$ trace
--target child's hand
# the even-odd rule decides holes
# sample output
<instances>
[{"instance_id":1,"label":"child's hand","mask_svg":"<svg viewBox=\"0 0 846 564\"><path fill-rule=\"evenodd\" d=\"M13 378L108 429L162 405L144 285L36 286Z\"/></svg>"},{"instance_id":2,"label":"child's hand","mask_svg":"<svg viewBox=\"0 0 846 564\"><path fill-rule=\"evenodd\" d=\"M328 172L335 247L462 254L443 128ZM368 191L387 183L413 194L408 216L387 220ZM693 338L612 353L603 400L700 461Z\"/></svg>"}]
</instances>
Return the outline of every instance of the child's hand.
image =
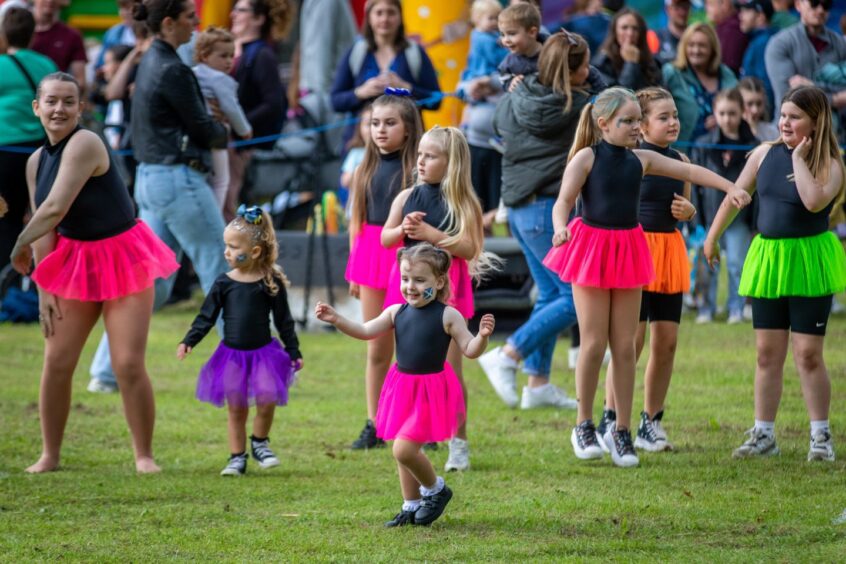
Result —
<instances>
[{"instance_id":1,"label":"child's hand","mask_svg":"<svg viewBox=\"0 0 846 564\"><path fill-rule=\"evenodd\" d=\"M731 201L733 205L739 209L741 209L745 207L751 203L751 197L746 191L736 187L727 194Z\"/></svg>"},{"instance_id":2,"label":"child's hand","mask_svg":"<svg viewBox=\"0 0 846 564\"><path fill-rule=\"evenodd\" d=\"M508 88L508 92L513 92L522 81L523 83L524 76L522 75L515 75L512 79L510 83Z\"/></svg>"},{"instance_id":3,"label":"child's hand","mask_svg":"<svg viewBox=\"0 0 846 564\"><path fill-rule=\"evenodd\" d=\"M799 144L795 148L793 152L792 157L795 161L796 159L803 160L807 157L811 149L812 145L811 139L808 137L803 137Z\"/></svg>"},{"instance_id":4,"label":"child's hand","mask_svg":"<svg viewBox=\"0 0 846 564\"><path fill-rule=\"evenodd\" d=\"M300 371L303 367L304 366L304 362L302 358L298 358L300 359L292 360L291 365L292 363L292 368L296 371Z\"/></svg>"},{"instance_id":5,"label":"child's hand","mask_svg":"<svg viewBox=\"0 0 846 564\"><path fill-rule=\"evenodd\" d=\"M495 317L491 314L485 314L481 319L478 334L483 337L489 337L492 335L495 325Z\"/></svg>"},{"instance_id":6,"label":"child's hand","mask_svg":"<svg viewBox=\"0 0 846 564\"><path fill-rule=\"evenodd\" d=\"M180 361L184 359L187 355L191 353L192 348L184 343L180 343L177 348L176 356Z\"/></svg>"},{"instance_id":7,"label":"child's hand","mask_svg":"<svg viewBox=\"0 0 846 564\"><path fill-rule=\"evenodd\" d=\"M718 242L713 240L710 237L705 239L703 246L703 253L710 268L713 269L720 261L720 247Z\"/></svg>"},{"instance_id":8,"label":"child's hand","mask_svg":"<svg viewBox=\"0 0 846 564\"><path fill-rule=\"evenodd\" d=\"M431 227L423 221L423 217L427 214L418 211L410 213L403 219L402 225L403 231L405 234L413 239L423 241L429 241L427 236Z\"/></svg>"},{"instance_id":9,"label":"child's hand","mask_svg":"<svg viewBox=\"0 0 846 564\"><path fill-rule=\"evenodd\" d=\"M695 212L695 208L691 202L679 194L674 194L673 201L671 205L671 213L674 218L680 221L688 221L693 218Z\"/></svg>"},{"instance_id":10,"label":"child's hand","mask_svg":"<svg viewBox=\"0 0 846 564\"><path fill-rule=\"evenodd\" d=\"M315 310L315 314L318 319L327 323L334 325L338 319L338 315L334 308L329 305L322 302L318 301Z\"/></svg>"},{"instance_id":11,"label":"child's hand","mask_svg":"<svg viewBox=\"0 0 846 564\"><path fill-rule=\"evenodd\" d=\"M558 247L570 240L571 236L569 229L565 226L563 229L555 233L552 240L553 246Z\"/></svg>"}]
</instances>

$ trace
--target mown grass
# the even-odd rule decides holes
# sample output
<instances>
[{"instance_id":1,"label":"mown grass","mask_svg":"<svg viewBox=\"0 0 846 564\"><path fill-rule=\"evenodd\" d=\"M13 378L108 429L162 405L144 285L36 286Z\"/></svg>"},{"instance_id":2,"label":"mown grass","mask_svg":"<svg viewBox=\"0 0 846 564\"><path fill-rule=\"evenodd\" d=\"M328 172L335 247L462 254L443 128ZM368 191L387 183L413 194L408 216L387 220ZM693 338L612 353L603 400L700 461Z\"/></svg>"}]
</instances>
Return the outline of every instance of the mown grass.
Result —
<instances>
[{"instance_id":1,"label":"mown grass","mask_svg":"<svg viewBox=\"0 0 846 564\"><path fill-rule=\"evenodd\" d=\"M37 401L42 344L37 327L1 326L0 339L0 561L82 560L87 561L217 560L324 561L559 561L563 560L804 561L843 561L846 550L846 525L832 522L846 507L846 415L846 318L832 318L825 350L833 387L832 424L841 460L833 464L806 463L808 420L790 359L777 429L782 455L772 460L733 461L730 456L752 420L753 333L750 326L697 325L685 317L665 424L678 450L669 454L641 456L641 467L622 471L607 460L588 464L575 459L568 441L574 412L508 410L497 400L475 361L466 364L470 392L472 471L446 477L456 494L444 517L430 528L383 529L381 524L397 510L401 499L389 451L352 452L345 449L362 425L364 344L340 335L323 332L301 335L306 364L289 406L278 411L271 442L283 461L282 467L266 472L251 466L246 479L224 479L217 476L226 458L225 411L197 402L192 396L197 370L217 343L212 335L181 365L173 358L176 344L190 323L194 307L165 310L154 317L148 359L157 399L156 455L165 472L156 476L135 476L119 398L86 393L87 370L100 330L90 339L78 371L60 472L30 477L21 470L36 459L40 448ZM573 374L566 369L566 346L563 342L555 356L554 379L573 394ZM430 455L439 467L445 462L446 446ZM643 401L639 383L635 405Z\"/></svg>"}]
</instances>

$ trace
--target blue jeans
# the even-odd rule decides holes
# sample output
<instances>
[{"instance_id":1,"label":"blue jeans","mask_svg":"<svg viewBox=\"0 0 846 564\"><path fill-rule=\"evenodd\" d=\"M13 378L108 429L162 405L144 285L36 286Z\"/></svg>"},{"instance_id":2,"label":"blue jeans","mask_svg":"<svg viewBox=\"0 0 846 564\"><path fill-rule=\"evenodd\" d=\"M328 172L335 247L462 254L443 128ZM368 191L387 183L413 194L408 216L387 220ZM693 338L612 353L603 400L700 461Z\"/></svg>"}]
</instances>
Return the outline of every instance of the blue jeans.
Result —
<instances>
[{"instance_id":1,"label":"blue jeans","mask_svg":"<svg viewBox=\"0 0 846 564\"><path fill-rule=\"evenodd\" d=\"M529 269L538 291L538 297L529 320L507 339L508 343L516 349L524 360L523 371L530 376L548 377L551 370L552 359L558 335L576 322L576 314L571 285L562 281L557 274L545 267L541 262L552 247L552 239L554 232L552 220L552 209L555 199L546 197L524 206L508 209L509 225L525 256Z\"/></svg>"},{"instance_id":2,"label":"blue jeans","mask_svg":"<svg viewBox=\"0 0 846 564\"><path fill-rule=\"evenodd\" d=\"M745 302L745 298L738 295L738 290L742 269L751 241L751 232L749 226L743 221L734 221L724 232L721 238L720 245L726 255L726 262L728 270L728 289L727 308L729 315L742 315ZM699 312L708 313L713 316L716 310L719 274L719 265L716 265L710 275L707 293L707 302Z\"/></svg>"},{"instance_id":3,"label":"blue jeans","mask_svg":"<svg viewBox=\"0 0 846 564\"><path fill-rule=\"evenodd\" d=\"M199 278L203 292L207 294L216 278L228 269L224 256L223 232L225 225L218 205L204 175L185 165L157 165L140 163L136 175L135 199L139 207L139 217L177 254L177 260L181 260L183 252L188 255L193 264ZM104 333L92 363L91 376L103 382L115 382L115 377L111 365L107 337ZM167 279L156 280L154 309L158 309L168 300L176 277L175 273Z\"/></svg>"}]
</instances>

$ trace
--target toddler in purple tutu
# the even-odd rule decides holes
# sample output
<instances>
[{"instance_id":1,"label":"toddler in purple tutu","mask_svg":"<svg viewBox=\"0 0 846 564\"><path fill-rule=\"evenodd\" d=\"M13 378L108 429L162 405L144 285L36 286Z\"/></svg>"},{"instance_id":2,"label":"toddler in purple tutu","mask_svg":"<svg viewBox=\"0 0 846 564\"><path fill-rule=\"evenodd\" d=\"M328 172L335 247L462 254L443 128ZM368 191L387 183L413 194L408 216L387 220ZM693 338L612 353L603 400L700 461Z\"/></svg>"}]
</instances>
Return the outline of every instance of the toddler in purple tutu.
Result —
<instances>
[{"instance_id":1,"label":"toddler in purple tutu","mask_svg":"<svg viewBox=\"0 0 846 564\"><path fill-rule=\"evenodd\" d=\"M385 526L428 525L441 516L453 492L445 484L422 449L424 443L452 439L467 415L461 384L447 359L447 351L453 340L466 358L478 358L484 351L494 327L494 317L489 314L482 316L478 335L471 334L461 313L447 304L450 293L449 271L451 263L450 254L425 242L412 247L400 249L397 259L400 266L400 286L404 304L389 305L378 317L363 324L351 321L336 312L331 306L318 302L315 316L354 338L369 340L394 330L397 360L387 374L379 399L375 423L379 438L393 441L393 455L397 462L403 501L401 511Z\"/></svg>"},{"instance_id":2,"label":"toddler in purple tutu","mask_svg":"<svg viewBox=\"0 0 846 564\"><path fill-rule=\"evenodd\" d=\"M269 435L276 406L286 404L294 374L303 364L294 322L288 306L286 288L288 281L277 263L278 247L270 216L257 207L246 208L242 205L224 232L225 257L232 270L219 276L208 293L200 312L177 350L177 356L181 361L198 344L214 325L222 310L224 329L223 340L200 372L196 394L198 399L219 406L228 405L228 433L231 456L221 476L241 476L245 474L247 461L245 428L250 404L257 407L250 438L252 455L262 469L279 465L279 460L269 447ZM285 349L270 333L270 315L285 346Z\"/></svg>"}]
</instances>

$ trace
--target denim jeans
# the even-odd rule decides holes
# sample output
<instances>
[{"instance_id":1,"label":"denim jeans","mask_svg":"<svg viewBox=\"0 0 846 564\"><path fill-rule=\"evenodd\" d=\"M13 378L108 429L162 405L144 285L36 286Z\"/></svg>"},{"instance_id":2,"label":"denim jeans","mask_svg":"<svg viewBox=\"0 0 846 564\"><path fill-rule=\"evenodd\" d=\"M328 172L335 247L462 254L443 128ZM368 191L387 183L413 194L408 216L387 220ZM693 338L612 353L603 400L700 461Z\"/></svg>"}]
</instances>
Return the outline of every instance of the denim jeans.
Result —
<instances>
[{"instance_id":1,"label":"denim jeans","mask_svg":"<svg viewBox=\"0 0 846 564\"><path fill-rule=\"evenodd\" d=\"M554 232L552 220L552 209L555 199L547 196L522 207L508 209L509 225L525 256L529 269L538 291L538 297L529 320L507 339L508 343L516 349L524 360L523 371L529 375L546 377L550 375L552 359L558 334L576 323L576 313L570 284L562 281L557 274L545 267L541 262L552 247L552 239Z\"/></svg>"},{"instance_id":2,"label":"denim jeans","mask_svg":"<svg viewBox=\"0 0 846 564\"><path fill-rule=\"evenodd\" d=\"M142 163L138 167L136 175L135 196L139 209L139 217L177 254L177 260L181 260L183 252L188 255L193 264L199 278L203 292L207 294L216 278L228 269L224 256L223 232L225 225L218 205L204 175L185 165L157 165ZM93 360L91 370L91 376L104 382L114 382L115 378L112 372L107 337L104 333ZM156 280L154 309L160 308L169 298L176 276L175 272L170 278ZM217 326L220 332L220 319Z\"/></svg>"},{"instance_id":3,"label":"denim jeans","mask_svg":"<svg viewBox=\"0 0 846 564\"><path fill-rule=\"evenodd\" d=\"M738 295L738 290L742 269L751 241L751 232L749 226L743 221L734 221L724 232L720 241L721 248L725 252L728 271L728 289L727 310L729 315L742 315L745 302L745 298ZM707 303L700 309L700 313L708 313L713 316L716 310L719 274L719 263L710 274L709 284L707 291Z\"/></svg>"}]
</instances>

